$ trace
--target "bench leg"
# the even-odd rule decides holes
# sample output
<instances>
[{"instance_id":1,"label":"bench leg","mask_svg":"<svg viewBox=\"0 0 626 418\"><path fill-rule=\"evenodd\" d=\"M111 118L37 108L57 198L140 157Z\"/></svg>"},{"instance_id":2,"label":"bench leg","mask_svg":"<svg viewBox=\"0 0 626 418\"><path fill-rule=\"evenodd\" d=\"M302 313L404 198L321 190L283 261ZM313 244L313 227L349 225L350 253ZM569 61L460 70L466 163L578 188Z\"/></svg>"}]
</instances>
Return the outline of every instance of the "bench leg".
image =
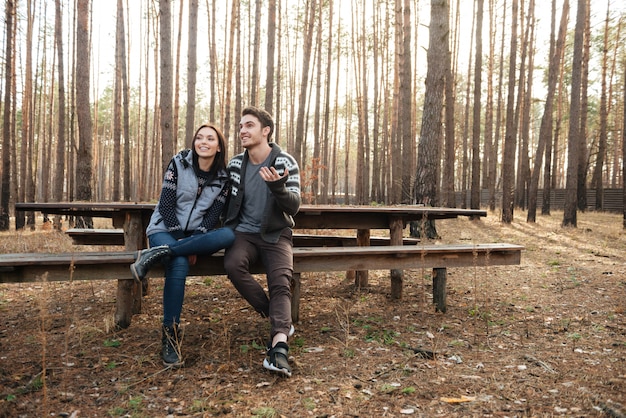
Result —
<instances>
[{"instance_id":1,"label":"bench leg","mask_svg":"<svg viewBox=\"0 0 626 418\"><path fill-rule=\"evenodd\" d=\"M370 246L370 229L357 229L357 246ZM355 286L358 288L362 288L368 285L368 270L360 270L355 272Z\"/></svg>"},{"instance_id":2,"label":"bench leg","mask_svg":"<svg viewBox=\"0 0 626 418\"><path fill-rule=\"evenodd\" d=\"M403 290L403 270L397 269L392 269L390 273L391 281L391 299L401 299ZM404 224L402 218L395 218L390 221L390 245L403 245L403 236Z\"/></svg>"},{"instance_id":3,"label":"bench leg","mask_svg":"<svg viewBox=\"0 0 626 418\"><path fill-rule=\"evenodd\" d=\"M118 329L129 328L133 314L141 313L141 305L144 287L147 293L147 283L141 284L133 280L123 279L118 280L115 322ZM126 213L123 222L125 249L128 251L136 251L145 247L144 228L140 214L134 214ZM114 226L119 227L120 219L114 219Z\"/></svg>"},{"instance_id":4,"label":"bench leg","mask_svg":"<svg viewBox=\"0 0 626 418\"><path fill-rule=\"evenodd\" d=\"M392 269L390 273L391 281L391 299L402 299L403 285L403 270L396 269Z\"/></svg>"},{"instance_id":5,"label":"bench leg","mask_svg":"<svg viewBox=\"0 0 626 418\"><path fill-rule=\"evenodd\" d=\"M134 280L118 279L115 319L115 324L118 329L124 329L130 326L132 317L136 308L135 303L137 288L140 292L140 287Z\"/></svg>"},{"instance_id":6,"label":"bench leg","mask_svg":"<svg viewBox=\"0 0 626 418\"><path fill-rule=\"evenodd\" d=\"M445 313L447 309L446 304L446 292L447 272L447 268L434 268L432 273L433 287L433 302L436 306L435 307L436 311L440 312Z\"/></svg>"},{"instance_id":7,"label":"bench leg","mask_svg":"<svg viewBox=\"0 0 626 418\"><path fill-rule=\"evenodd\" d=\"M292 323L295 324L299 322L299 311L301 291L301 274L294 272L292 277L291 286L291 309Z\"/></svg>"}]
</instances>

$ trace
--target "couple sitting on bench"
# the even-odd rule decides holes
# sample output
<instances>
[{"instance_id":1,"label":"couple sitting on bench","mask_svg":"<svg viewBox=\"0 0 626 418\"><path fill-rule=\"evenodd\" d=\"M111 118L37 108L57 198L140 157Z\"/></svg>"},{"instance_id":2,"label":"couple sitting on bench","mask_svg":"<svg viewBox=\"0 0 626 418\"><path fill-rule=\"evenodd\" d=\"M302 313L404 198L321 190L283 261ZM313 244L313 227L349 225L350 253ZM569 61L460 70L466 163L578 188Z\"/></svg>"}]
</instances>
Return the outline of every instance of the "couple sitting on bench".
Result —
<instances>
[{"instance_id":1,"label":"couple sitting on bench","mask_svg":"<svg viewBox=\"0 0 626 418\"><path fill-rule=\"evenodd\" d=\"M260 108L248 107L242 112L239 135L244 152L236 156L226 165L226 145L222 132L213 124L199 126L194 136L191 150L183 150L172 158L165 172L161 194L146 232L151 248L139 251L135 262L130 267L135 280L142 280L151 266L160 261L166 261L165 282L163 293L162 356L164 365L171 367L182 367L180 319L189 264L195 263L197 255L210 255L226 247L224 266L229 278L241 295L264 317L269 317L271 328L264 368L284 376L292 376L288 360L288 338L294 331L291 321L291 294L290 287L293 269L293 249L292 236L293 218L300 206L299 168L294 158L269 141L275 127L270 114ZM262 260L267 273L269 296L248 270L258 259ZM224 227L216 228L225 213Z\"/></svg>"}]
</instances>

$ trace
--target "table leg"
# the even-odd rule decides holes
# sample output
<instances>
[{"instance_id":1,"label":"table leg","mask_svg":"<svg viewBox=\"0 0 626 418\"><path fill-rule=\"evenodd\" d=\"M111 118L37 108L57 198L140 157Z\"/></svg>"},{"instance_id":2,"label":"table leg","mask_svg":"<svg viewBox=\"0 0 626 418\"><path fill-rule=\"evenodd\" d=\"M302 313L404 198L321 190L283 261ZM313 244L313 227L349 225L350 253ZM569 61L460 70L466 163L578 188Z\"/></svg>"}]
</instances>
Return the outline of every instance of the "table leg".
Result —
<instances>
[{"instance_id":1,"label":"table leg","mask_svg":"<svg viewBox=\"0 0 626 418\"><path fill-rule=\"evenodd\" d=\"M357 229L357 246L370 246L370 229ZM364 287L368 285L368 270L360 270L355 272L355 286L358 288Z\"/></svg>"},{"instance_id":2,"label":"table leg","mask_svg":"<svg viewBox=\"0 0 626 418\"><path fill-rule=\"evenodd\" d=\"M129 327L133 314L141 312L142 285L133 280L126 279L118 279L117 294L117 300L115 318L116 326L121 329ZM143 242L144 238L143 225L140 213L127 213L123 225L124 232L125 250L130 251L136 251L144 246ZM130 265L129 267L129 276L130 274Z\"/></svg>"},{"instance_id":3,"label":"table leg","mask_svg":"<svg viewBox=\"0 0 626 418\"><path fill-rule=\"evenodd\" d=\"M291 284L291 309L292 323L296 325L299 321L299 312L301 292L301 274L297 272L294 272L292 277Z\"/></svg>"},{"instance_id":4,"label":"table leg","mask_svg":"<svg viewBox=\"0 0 626 418\"><path fill-rule=\"evenodd\" d=\"M392 218L390 222L390 245L403 245L403 238L404 222L402 218ZM391 279L391 299L402 299L403 281L403 270L397 269L392 269L390 273Z\"/></svg>"},{"instance_id":5,"label":"table leg","mask_svg":"<svg viewBox=\"0 0 626 418\"><path fill-rule=\"evenodd\" d=\"M434 268L432 276L433 278L433 303L435 304L436 312L446 313L447 308L446 303L446 292L447 272L447 268Z\"/></svg>"}]
</instances>

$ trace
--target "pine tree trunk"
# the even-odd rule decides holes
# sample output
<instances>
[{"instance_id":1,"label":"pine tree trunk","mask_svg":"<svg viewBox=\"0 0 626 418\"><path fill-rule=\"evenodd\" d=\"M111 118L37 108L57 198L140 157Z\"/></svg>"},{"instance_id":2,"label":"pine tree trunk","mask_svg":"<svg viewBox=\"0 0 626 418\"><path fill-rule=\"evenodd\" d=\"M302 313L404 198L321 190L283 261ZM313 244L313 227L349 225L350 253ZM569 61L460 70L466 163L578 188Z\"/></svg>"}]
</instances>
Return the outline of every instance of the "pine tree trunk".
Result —
<instances>
[{"instance_id":1,"label":"pine tree trunk","mask_svg":"<svg viewBox=\"0 0 626 418\"><path fill-rule=\"evenodd\" d=\"M581 93L583 70L584 29L586 24L586 0L578 0L578 6L574 38L574 48L572 68L572 72L569 127L568 134L568 163L566 181L566 189L563 220L562 225L577 227L577 203L578 175L581 139L580 141Z\"/></svg>"},{"instance_id":2,"label":"pine tree trunk","mask_svg":"<svg viewBox=\"0 0 626 418\"><path fill-rule=\"evenodd\" d=\"M502 221L510 224L513 220L513 212L514 196L516 135L514 102L515 100L515 75L517 52L518 1L519 0L513 0L512 5L510 55L509 59L507 103L506 112L506 122L502 174Z\"/></svg>"}]
</instances>

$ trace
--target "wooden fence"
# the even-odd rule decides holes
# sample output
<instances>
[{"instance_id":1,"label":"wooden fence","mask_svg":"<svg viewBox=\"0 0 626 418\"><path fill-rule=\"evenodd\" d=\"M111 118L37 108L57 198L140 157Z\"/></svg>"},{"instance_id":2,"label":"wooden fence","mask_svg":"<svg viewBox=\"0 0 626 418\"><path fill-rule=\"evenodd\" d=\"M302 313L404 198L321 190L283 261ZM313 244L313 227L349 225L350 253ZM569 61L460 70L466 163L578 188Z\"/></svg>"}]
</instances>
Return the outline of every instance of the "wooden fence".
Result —
<instances>
[{"instance_id":1,"label":"wooden fence","mask_svg":"<svg viewBox=\"0 0 626 418\"><path fill-rule=\"evenodd\" d=\"M610 212L623 213L624 208L623 201L623 189L608 188L604 189L603 204L603 211ZM566 189L551 190L550 208L558 210L564 208L565 196ZM597 194L595 189L587 189L587 210L595 210L596 204L596 198ZM481 191L481 207L487 207L489 203L489 191L485 189ZM543 199L543 191L541 188L538 192L537 207L540 211ZM496 207L500 207L502 200L502 193L499 189L496 193ZM457 192L456 195L457 206L461 205L463 192ZM466 205L470 208L470 192L466 192Z\"/></svg>"}]
</instances>

